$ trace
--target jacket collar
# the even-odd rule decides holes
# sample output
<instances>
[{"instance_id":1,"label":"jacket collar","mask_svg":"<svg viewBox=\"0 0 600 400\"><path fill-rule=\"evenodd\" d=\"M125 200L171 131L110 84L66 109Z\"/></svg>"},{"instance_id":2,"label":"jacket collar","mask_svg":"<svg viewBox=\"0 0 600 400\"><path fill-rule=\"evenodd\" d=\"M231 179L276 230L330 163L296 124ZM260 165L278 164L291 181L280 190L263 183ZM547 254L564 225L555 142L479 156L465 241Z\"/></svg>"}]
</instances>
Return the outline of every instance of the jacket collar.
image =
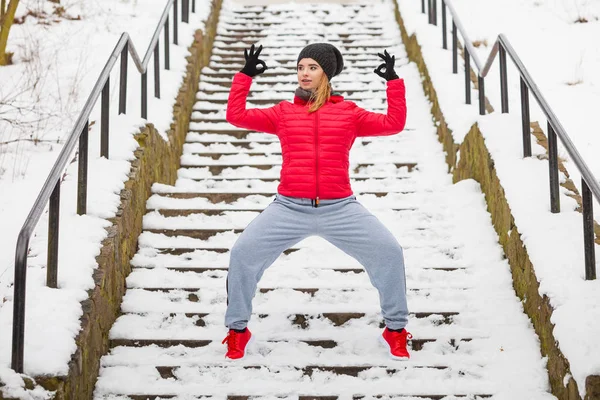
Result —
<instances>
[{"instance_id":1,"label":"jacket collar","mask_svg":"<svg viewBox=\"0 0 600 400\"><path fill-rule=\"evenodd\" d=\"M344 101L344 97L341 95L336 94L332 94L328 102L331 103L339 103L343 101ZM299 105L305 105L309 103L308 101L301 98L297 96L294 96L294 100L293 103Z\"/></svg>"}]
</instances>

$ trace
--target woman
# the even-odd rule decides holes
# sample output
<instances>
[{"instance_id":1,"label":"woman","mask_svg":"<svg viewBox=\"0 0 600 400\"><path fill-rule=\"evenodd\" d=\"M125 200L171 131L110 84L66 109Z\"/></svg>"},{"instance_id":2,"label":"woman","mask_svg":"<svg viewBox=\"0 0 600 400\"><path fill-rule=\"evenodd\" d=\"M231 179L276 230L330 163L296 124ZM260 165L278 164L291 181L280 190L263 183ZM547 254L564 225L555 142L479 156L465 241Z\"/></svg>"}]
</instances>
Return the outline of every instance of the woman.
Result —
<instances>
[{"instance_id":1,"label":"woman","mask_svg":"<svg viewBox=\"0 0 600 400\"><path fill-rule=\"evenodd\" d=\"M297 59L297 72L298 84L293 103L285 101L267 109L246 109L246 101L253 78L268 69L265 62L259 59L262 45L255 51L254 45L245 54L246 63L242 70L234 76L228 100L226 120L237 127L278 135L281 144L283 162L276 199L248 225L231 250L227 283L228 305L224 321L229 331L223 342L228 346L226 357L230 359L242 359L252 335L247 326L252 310L252 302L259 280L264 272L285 250L309 236L320 236L356 259L364 266L372 283L379 291L382 314L387 325L379 339L388 347L390 356L397 359L409 359L405 341L412 336L404 329L408 318L403 250L389 230L357 201L351 190L349 175L349 152L355 138L365 136L392 135L403 130L406 119L405 85L394 71L395 57L385 52L379 55L384 61L374 72L387 81L388 115L367 111L338 95L332 94L330 80L343 70L343 57L337 48L328 43L315 43L304 47Z\"/></svg>"}]
</instances>

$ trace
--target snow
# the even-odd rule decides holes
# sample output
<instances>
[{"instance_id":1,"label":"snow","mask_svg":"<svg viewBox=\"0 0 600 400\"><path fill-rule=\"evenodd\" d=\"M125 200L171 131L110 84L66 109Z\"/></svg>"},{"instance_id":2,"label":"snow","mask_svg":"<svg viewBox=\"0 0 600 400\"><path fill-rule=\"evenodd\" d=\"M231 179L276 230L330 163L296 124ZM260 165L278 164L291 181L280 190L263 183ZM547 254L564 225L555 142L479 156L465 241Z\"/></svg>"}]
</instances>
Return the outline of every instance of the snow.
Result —
<instances>
[{"instance_id":1,"label":"snow","mask_svg":"<svg viewBox=\"0 0 600 400\"><path fill-rule=\"evenodd\" d=\"M486 94L497 112L482 117L478 115L477 92L473 90L474 105L464 105L464 78L462 74L451 75L451 50L442 50L440 28L427 24L427 17L421 13L420 2L400 2L400 10L410 35L416 32L443 111L455 141L461 143L471 124L477 121L483 134L518 228L536 272L540 285L540 294L548 296L554 310L551 322L555 325L553 333L570 364L571 371L583 398L585 394L585 377L600 374L600 352L597 339L600 329L598 318L600 299L600 281L584 281L582 215L574 211L576 206L574 200L566 196L563 187L560 194L561 214L550 214L548 172L548 162L534 157L544 153L544 148L532 142L533 158L522 158L519 79L509 60L509 114L501 114L497 67L493 67L486 83ZM599 136L593 133L596 125L594 105L599 104L598 77L595 73L600 63L600 50L592 40L600 31L600 6L597 2L540 0L535 2L454 0L453 4L471 41L487 41L488 46L479 46L477 54L484 64L499 32L506 35L583 158L597 178L600 174L600 164L596 152L600 147ZM545 131L546 119L531 97L531 121L538 121ZM580 175L572 162L566 161L566 167L575 184L580 188ZM568 159L566 151L559 146L559 156ZM579 18L586 18L589 23L574 23Z\"/></svg>"},{"instance_id":2,"label":"snow","mask_svg":"<svg viewBox=\"0 0 600 400\"><path fill-rule=\"evenodd\" d=\"M420 310L461 312L450 329L432 318L410 318L409 329L418 337L450 338L468 334L474 339L455 348L438 340L425 347L407 363L390 362L372 339L380 332L377 298L365 274L334 270L360 268L358 263L321 239L309 238L294 247L300 250L281 257L265 274L260 287L279 287L277 292L259 293L255 299L256 311L269 315L250 325L261 339L255 352L240 365L223 363L224 271L182 273L166 267L226 266L228 255L201 249L230 248L240 229L273 200L271 196L251 195L227 206L254 211L211 217L166 218L153 211L144 217L145 228L168 229L232 229L205 240L143 232L132 265L140 268L130 275L123 310L129 313L111 330L111 337L201 338L214 341L204 348L116 347L104 360L98 395L114 399L124 385L132 392L195 394L210 391L217 396L238 383L248 392L276 393L284 381L290 393L301 388L307 393L333 392L345 398L356 392L390 393L427 394L431 386L440 391L493 392L495 399L550 399L545 357L540 357L539 342L513 290L509 267L498 244L480 187L470 179L452 186L415 66L408 63L402 44L388 47L397 59L397 72L406 80L409 105L407 128L402 135L355 143L351 163L378 161L356 172L356 177L401 177L405 179L354 181L359 201L380 218L401 241L406 255L409 307ZM163 8L165 0L89 2L62 0L69 14L84 20L44 24L32 17L12 30L8 49L15 52L15 66L0 68L0 100L19 91L18 104L32 110L18 117L26 125L10 126L0 118L0 142L29 137L43 141L0 145L0 375L5 394L21 398L51 398L41 387L25 392L22 377L10 370L13 261L17 234L84 102L121 32L128 31L139 52L146 48ZM450 52L441 49L440 28L429 26L417 0L398 2L409 32L417 32L443 111L458 144L475 121L479 123L540 282L540 291L551 298L556 335L583 396L585 376L600 373L598 281L583 281L581 215L573 211L575 203L561 192L562 214L550 214L546 161L521 158L519 114L479 116L473 91L474 105L464 105L464 75L452 75ZM81 301L87 297L108 218L114 216L136 144L132 137L146 121L139 118L139 74L129 61L128 115L117 117L118 69L111 76L111 129L110 160L99 158L98 122L90 130L90 181L87 216L75 215L77 164L69 165L62 188L59 289L45 288L47 213L42 216L31 242L28 273L25 368L26 374L65 374L80 326ZM479 57L484 60L498 32L505 32L593 172L600 176L600 161L595 155L600 137L593 134L595 105L600 104L597 74L600 51L592 40L598 36L599 4L584 0L491 1L461 0L453 1L472 40L487 40L488 46L479 47ZM325 36L311 36L315 26L305 5L295 3L270 6L285 12L273 20L292 15L305 19L295 26L308 34L291 38L287 50L268 52L268 63L286 75L299 47L312 41L337 40L336 32L352 32L364 48L347 57L348 69L334 81L340 92L371 88L357 104L374 111L385 112L384 82L359 72L359 67L374 67L368 56L370 46L398 42L391 4L384 0L357 14L364 20L342 28L332 25ZM192 154L222 150L202 143L232 137L191 131L182 160L198 166L180 170L176 186L155 185L147 206L152 209L217 209L225 205L201 198L173 199L164 194L191 190L200 192L249 191L274 193L274 183L258 181L208 180L210 159ZM149 78L149 118L163 136L170 122L172 106L184 72L187 49L195 29L202 29L208 10L200 0L189 25L180 23L179 46L171 46L171 72L161 71L161 100L153 99L153 80ZM327 319L313 318L306 333L291 328L286 320L290 311L321 313L323 302L334 311L362 311L366 315L334 329ZM341 365L362 364L367 353L371 365L396 369L392 374L379 367L361 373L361 382L315 370L310 382L297 369L313 364ZM293 77L264 77L253 84L250 99L289 98L295 86ZM229 129L205 121L224 118L223 106L209 100L226 97L221 93L197 102L193 116L206 122L191 124L194 128ZM276 339L339 336L341 345L331 350L298 343L292 348ZM223 170L223 178L277 177L281 168L275 162L269 171L248 167ZM375 16L382 19L389 42L371 41L366 28ZM334 11L321 19L337 22L355 13L335 3L310 6ZM276 136L251 133L245 139L274 143L254 147L253 151L279 151ZM188 301L189 291L153 292L142 290L149 287L202 288L199 302ZM178 380L162 380L153 365L179 365L183 358L186 364L175 372ZM510 110L519 110L515 70L509 69ZM497 74L491 73L485 93L499 110ZM231 79L206 77L199 88L216 91ZM322 290L314 298L289 290L299 283ZM210 312L201 331L185 312ZM391 161L401 159L420 163L417 171L395 168ZM232 154L227 164L245 164L258 158ZM33 0L21 0L18 15L41 5ZM190 248L184 257L160 252L160 248ZM423 365L452 365L451 371L409 367ZM545 121L532 100L532 120ZM13 117L15 111L0 104L0 116ZM379 197L362 192L407 190ZM42 82L34 87L23 78L27 72ZM211 57L216 63L223 54L241 54L220 50ZM202 73L226 71L215 64ZM453 272L434 269L440 265L459 268ZM265 368L242 370L244 365L269 365ZM591 22L573 25L573 19L584 17ZM177 312L165 321L159 311ZM534 156L544 151L533 142ZM279 157L274 155L259 162L270 163ZM574 168L567 162L568 171L577 178ZM90 118L99 121L98 108Z\"/></svg>"},{"instance_id":3,"label":"snow","mask_svg":"<svg viewBox=\"0 0 600 400\"><path fill-rule=\"evenodd\" d=\"M0 337L0 381L9 385L2 389L9 396L45 396L44 391L25 391L20 377L10 370L12 331L14 258L18 233L94 84L122 32L128 32L135 47L142 58L166 4L165 0L150 0L140 4L136 1L109 0L101 2L61 1L70 16L81 16L81 20L27 17L24 24L14 26L11 32L8 51L14 51L14 65L0 68L0 216ZM64 173L61 195L58 290L45 287L48 219L47 210L42 216L31 240L28 267L24 370L29 375L63 375L67 373L69 360L75 348L75 338L80 329L81 301L88 297L87 291L93 287L92 275L106 230L120 203L119 193L127 179L137 144L133 137L146 122L140 118L140 79L134 63L129 59L127 115L117 116L119 77L118 63L111 75L110 159L99 158L99 100L90 117L91 123L88 180L88 213L80 217L76 213L77 163L71 163ZM172 106L185 72L187 48L193 41L193 31L203 28L210 9L208 3L198 2L196 14L191 14L189 24L179 23L179 46L171 45L171 70L161 70L161 100L153 98L153 80L149 79L148 115L153 116L150 120L164 138L172 118ZM17 17L24 15L28 10L52 12L51 3L26 0L20 2ZM164 61L161 35L161 66ZM21 123L12 125L7 122L13 119ZM35 144L28 139L40 140Z\"/></svg>"}]
</instances>

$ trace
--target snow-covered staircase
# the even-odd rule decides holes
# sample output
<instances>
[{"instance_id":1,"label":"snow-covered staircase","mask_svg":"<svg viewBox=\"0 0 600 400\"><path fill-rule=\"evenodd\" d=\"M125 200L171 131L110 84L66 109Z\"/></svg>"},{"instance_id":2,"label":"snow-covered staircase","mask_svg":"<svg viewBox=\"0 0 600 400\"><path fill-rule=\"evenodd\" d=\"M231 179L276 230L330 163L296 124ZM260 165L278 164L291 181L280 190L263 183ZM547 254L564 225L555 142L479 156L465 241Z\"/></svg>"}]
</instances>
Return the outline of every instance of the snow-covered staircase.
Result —
<instances>
[{"instance_id":1,"label":"snow-covered staircase","mask_svg":"<svg viewBox=\"0 0 600 400\"><path fill-rule=\"evenodd\" d=\"M195 108L176 186L155 185L141 235L120 317L111 330L111 352L103 358L95 399L222 398L246 399L250 397L316 399L390 397L401 399L486 398L512 384L528 387L514 378L530 373L530 363L521 360L539 351L533 334L524 344L521 336L531 334L511 287L510 274L497 245L480 191L471 181L452 186L415 65L408 63L390 3L287 5L244 7L225 1L210 66L203 71ZM249 326L257 340L245 360L234 362L224 360L226 329L223 324L226 301L225 283L230 249L239 234L275 197L281 162L280 146L275 136L237 129L225 122L225 105L232 77L243 65L243 50L255 42L264 45L262 56L270 69L253 81L248 107L264 107L292 98L296 86L295 59L302 46L317 41L328 41L339 47L347 64L343 73L332 81L334 89L368 110L386 112L385 83L372 70L381 62L376 53L385 49L396 55L397 73L406 80L409 116L406 131L394 136L357 139L351 154L351 178L356 197L394 233L405 250L412 357L404 362L391 360L377 340L383 326L377 293L360 264L319 237L308 238L285 252L264 275L253 303L255 308Z\"/></svg>"}]
</instances>

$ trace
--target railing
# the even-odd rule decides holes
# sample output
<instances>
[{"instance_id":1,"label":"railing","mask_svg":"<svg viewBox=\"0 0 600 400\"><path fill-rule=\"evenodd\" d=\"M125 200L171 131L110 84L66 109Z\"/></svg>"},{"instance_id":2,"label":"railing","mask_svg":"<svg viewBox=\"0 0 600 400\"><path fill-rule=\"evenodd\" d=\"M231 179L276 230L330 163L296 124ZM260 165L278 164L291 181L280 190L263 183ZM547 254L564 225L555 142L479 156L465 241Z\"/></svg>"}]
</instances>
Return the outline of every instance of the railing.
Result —
<instances>
[{"instance_id":1,"label":"railing","mask_svg":"<svg viewBox=\"0 0 600 400\"><path fill-rule=\"evenodd\" d=\"M160 99L160 72L159 41L160 33L164 30L164 63L166 71L170 69L169 39L169 17L171 6L173 10L173 44L178 45L178 1L181 1L181 22L189 22L190 0L168 0L142 61L127 32L122 34L104 67L47 179L34 204L19 234L16 249L15 266L13 323L12 352L12 369L19 373L23 373L27 255L30 237L49 201L49 224L47 270L47 287L57 288L60 190L60 178L78 141L79 142L78 165L77 213L81 215L86 213L87 194L88 140L89 116L100 95L101 97L101 136L100 155L109 158L109 91L110 73L120 56L120 75L119 114L126 114L128 52L141 75L141 117L147 119L147 73L150 57L154 58L155 97ZM196 1L192 0L192 13L196 8Z\"/></svg>"},{"instance_id":2,"label":"railing","mask_svg":"<svg viewBox=\"0 0 600 400\"><path fill-rule=\"evenodd\" d=\"M523 151L524 157L531 157L531 147L529 95L530 90L547 119L549 164L550 197L551 213L560 213L557 145L557 134L582 177L582 204L585 260L585 274L586 280L596 279L596 264L595 260L593 206L592 195L600 202L600 185L573 144L566 132L505 35L499 35L484 65L481 64L453 6L451 0L441 0L442 32L442 47L447 50L447 27L446 8L450 11L452 19L452 53L453 73L458 73L458 31L463 38L465 89L465 102L471 104L470 62L472 57L477 69L479 96L479 114L485 116L485 90L484 79L488 74L498 52L500 60L501 113L509 113L506 55L508 54L519 72L520 76L522 126ZM437 25L437 0L421 0L422 14L427 12L429 24Z\"/></svg>"}]
</instances>

